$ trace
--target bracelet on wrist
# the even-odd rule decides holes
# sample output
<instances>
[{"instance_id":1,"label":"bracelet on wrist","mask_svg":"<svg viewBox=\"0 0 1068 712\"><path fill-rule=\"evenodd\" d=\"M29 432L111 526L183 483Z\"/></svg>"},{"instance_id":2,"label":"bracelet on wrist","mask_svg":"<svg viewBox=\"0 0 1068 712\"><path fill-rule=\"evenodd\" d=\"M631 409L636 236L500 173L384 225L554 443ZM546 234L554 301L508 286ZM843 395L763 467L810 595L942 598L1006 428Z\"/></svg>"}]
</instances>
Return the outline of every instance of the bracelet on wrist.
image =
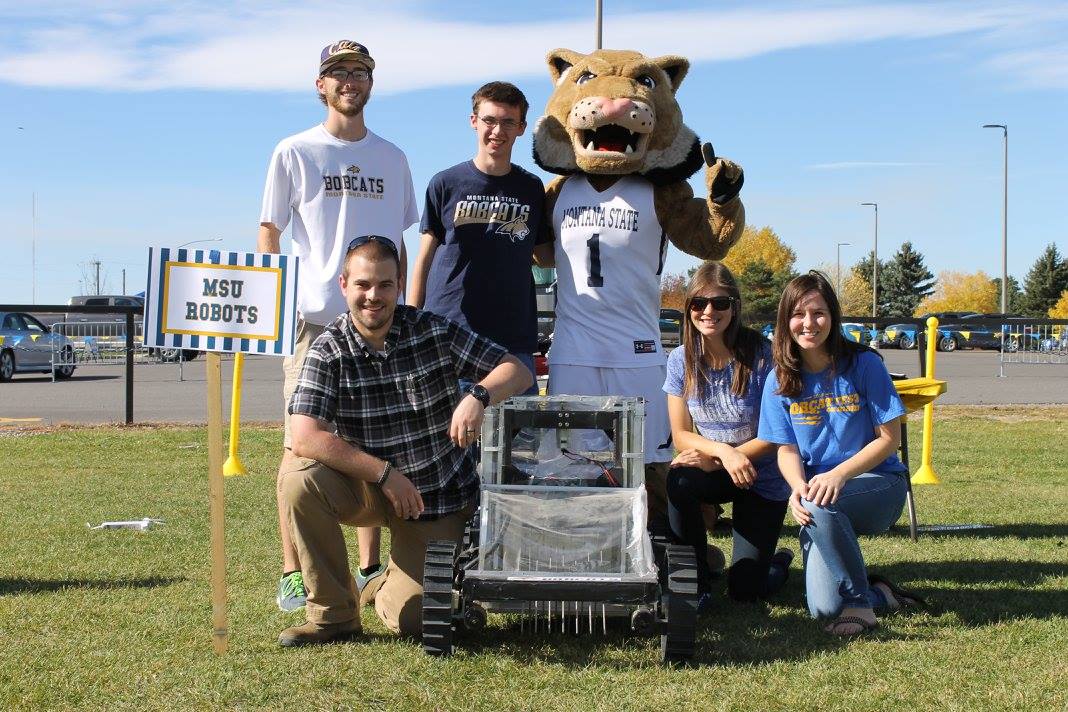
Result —
<instances>
[{"instance_id":1,"label":"bracelet on wrist","mask_svg":"<svg viewBox=\"0 0 1068 712\"><path fill-rule=\"evenodd\" d=\"M379 486L383 485L386 481L392 469L391 463L386 462L382 471L379 477L376 482Z\"/></svg>"}]
</instances>

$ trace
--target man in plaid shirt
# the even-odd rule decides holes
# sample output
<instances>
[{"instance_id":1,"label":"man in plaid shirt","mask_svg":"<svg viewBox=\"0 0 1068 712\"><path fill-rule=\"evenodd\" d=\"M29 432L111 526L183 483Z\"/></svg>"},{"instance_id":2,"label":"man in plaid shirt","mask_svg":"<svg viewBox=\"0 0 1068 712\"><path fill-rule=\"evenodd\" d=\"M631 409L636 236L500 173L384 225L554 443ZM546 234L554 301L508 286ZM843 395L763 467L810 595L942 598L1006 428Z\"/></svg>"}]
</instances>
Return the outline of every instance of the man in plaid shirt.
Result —
<instances>
[{"instance_id":1,"label":"man in plaid shirt","mask_svg":"<svg viewBox=\"0 0 1068 712\"><path fill-rule=\"evenodd\" d=\"M281 476L280 495L302 566L308 593L305 624L283 630L278 643L288 647L347 639L361 633L361 623L341 523L357 526L387 526L391 533L391 556L385 574L372 580L361 593L359 604L374 603L377 614L390 631L417 636L421 629L422 576L427 543L439 539L459 540L477 501L479 483L470 446L478 438L485 407L525 390L531 383L530 371L498 345L444 318L398 304L400 261L392 240L368 235L351 241L339 282L350 310L332 322L310 347L290 404L293 462ZM463 395L455 386L459 378L477 382Z\"/></svg>"}]
</instances>

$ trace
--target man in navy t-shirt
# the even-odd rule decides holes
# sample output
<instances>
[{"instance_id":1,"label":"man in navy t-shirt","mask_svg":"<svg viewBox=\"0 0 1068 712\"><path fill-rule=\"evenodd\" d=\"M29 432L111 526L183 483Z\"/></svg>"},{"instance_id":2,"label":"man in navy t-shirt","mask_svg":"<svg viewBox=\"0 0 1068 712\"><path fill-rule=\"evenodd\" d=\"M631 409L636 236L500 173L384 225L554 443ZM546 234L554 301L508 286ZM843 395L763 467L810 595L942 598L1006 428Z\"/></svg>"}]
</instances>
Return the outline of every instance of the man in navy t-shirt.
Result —
<instances>
[{"instance_id":1,"label":"man in navy t-shirt","mask_svg":"<svg viewBox=\"0 0 1068 712\"><path fill-rule=\"evenodd\" d=\"M411 304L455 321L505 347L533 371L533 353L537 347L536 307L531 266L536 245L545 245L551 260L551 245L544 216L544 190L540 179L510 161L515 140L525 132L528 103L521 90L507 82L490 82L473 94L470 122L478 140L475 158L435 174L427 189L421 225L422 241L413 271L409 294Z\"/></svg>"}]
</instances>

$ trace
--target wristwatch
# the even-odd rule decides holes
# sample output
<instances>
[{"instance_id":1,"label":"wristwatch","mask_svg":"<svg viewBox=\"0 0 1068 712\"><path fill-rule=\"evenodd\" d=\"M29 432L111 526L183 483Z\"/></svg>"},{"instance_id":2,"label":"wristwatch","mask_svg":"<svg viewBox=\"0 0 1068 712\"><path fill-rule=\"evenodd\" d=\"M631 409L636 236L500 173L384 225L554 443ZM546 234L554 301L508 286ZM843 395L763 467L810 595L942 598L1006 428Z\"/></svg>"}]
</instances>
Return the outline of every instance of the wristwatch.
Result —
<instances>
[{"instance_id":1,"label":"wristwatch","mask_svg":"<svg viewBox=\"0 0 1068 712\"><path fill-rule=\"evenodd\" d=\"M479 384L471 384L465 391L466 393L471 395L482 403L483 407L486 408L490 406L490 395L488 390L483 386Z\"/></svg>"}]
</instances>

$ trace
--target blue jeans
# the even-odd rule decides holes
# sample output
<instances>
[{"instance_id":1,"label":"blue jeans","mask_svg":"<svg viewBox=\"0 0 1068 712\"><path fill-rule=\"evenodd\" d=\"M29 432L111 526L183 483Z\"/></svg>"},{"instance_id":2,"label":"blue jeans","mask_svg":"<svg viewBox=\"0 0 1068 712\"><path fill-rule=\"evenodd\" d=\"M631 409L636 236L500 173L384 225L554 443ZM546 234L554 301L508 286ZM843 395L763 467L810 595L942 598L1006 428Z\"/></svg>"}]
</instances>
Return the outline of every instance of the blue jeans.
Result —
<instances>
[{"instance_id":1,"label":"blue jeans","mask_svg":"<svg viewBox=\"0 0 1068 712\"><path fill-rule=\"evenodd\" d=\"M858 534L874 534L887 531L902 513L907 490L906 473L863 473L847 482L835 503L822 507L802 498L802 504L813 517L813 522L801 528L800 545L802 551L808 608L812 617L836 617L845 607L878 608L886 606L886 600L878 590L869 587L866 568L858 539Z\"/></svg>"}]
</instances>

